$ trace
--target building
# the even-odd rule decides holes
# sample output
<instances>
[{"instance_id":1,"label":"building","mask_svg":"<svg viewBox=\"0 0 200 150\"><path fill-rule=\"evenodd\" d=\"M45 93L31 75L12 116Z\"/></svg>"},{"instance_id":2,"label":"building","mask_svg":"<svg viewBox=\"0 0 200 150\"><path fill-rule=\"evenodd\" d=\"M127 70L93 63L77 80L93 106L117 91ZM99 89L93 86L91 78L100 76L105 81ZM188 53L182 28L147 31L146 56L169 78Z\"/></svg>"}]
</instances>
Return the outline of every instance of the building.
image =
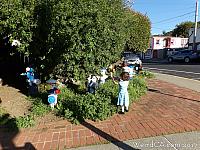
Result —
<instances>
[{"instance_id":1,"label":"building","mask_svg":"<svg viewBox=\"0 0 200 150\"><path fill-rule=\"evenodd\" d=\"M155 58L161 58L161 59L166 57L167 53L167 49L180 48L187 48L188 46L188 38L175 37L167 36L152 36L150 40L150 48L152 51L152 56L150 57Z\"/></svg>"},{"instance_id":2,"label":"building","mask_svg":"<svg viewBox=\"0 0 200 150\"><path fill-rule=\"evenodd\" d=\"M150 48L154 50L158 49L171 48L179 48L188 47L188 38L175 37L165 36L152 36L151 39L150 44Z\"/></svg>"}]
</instances>

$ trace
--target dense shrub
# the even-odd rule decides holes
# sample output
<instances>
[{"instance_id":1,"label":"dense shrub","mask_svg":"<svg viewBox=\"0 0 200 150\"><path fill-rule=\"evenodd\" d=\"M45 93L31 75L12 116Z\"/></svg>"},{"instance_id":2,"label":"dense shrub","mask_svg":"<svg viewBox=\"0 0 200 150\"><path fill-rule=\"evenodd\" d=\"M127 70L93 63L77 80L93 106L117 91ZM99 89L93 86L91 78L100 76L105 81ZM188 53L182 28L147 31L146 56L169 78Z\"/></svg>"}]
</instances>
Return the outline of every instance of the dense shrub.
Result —
<instances>
[{"instance_id":1,"label":"dense shrub","mask_svg":"<svg viewBox=\"0 0 200 150\"><path fill-rule=\"evenodd\" d=\"M144 79L145 78L135 77L131 83L130 81L129 89L130 103L131 103L135 100L136 100L141 96L145 94L147 89L146 83Z\"/></svg>"},{"instance_id":2,"label":"dense shrub","mask_svg":"<svg viewBox=\"0 0 200 150\"><path fill-rule=\"evenodd\" d=\"M70 87L66 87L61 89L61 93L59 96L58 105L56 110L57 114L66 118L70 121L74 123L78 123L87 119L94 120L104 120L116 113L118 110L116 105L117 103L118 89L118 85L114 84L112 80L108 80L105 84L100 85L95 94L96 95L83 93L83 91L79 93L74 89L70 89ZM40 96L42 98L32 98L30 99L33 103L30 113L22 117L13 118L8 115L4 109L0 109L0 125L4 125L12 129L17 128L26 128L35 125L35 121L36 117L44 115L50 111L50 107L43 103L42 97L45 101L47 96L45 93ZM147 89L146 84L144 78L139 76L134 78L130 81L128 89L129 93L130 100L130 104L132 103L145 93ZM82 86L79 90L83 90Z\"/></svg>"},{"instance_id":3,"label":"dense shrub","mask_svg":"<svg viewBox=\"0 0 200 150\"><path fill-rule=\"evenodd\" d=\"M59 96L59 106L57 112L58 114L63 116L71 121L75 123L77 123L86 119L97 120L104 120L112 115L117 112L117 107L116 105L117 101L118 89L118 85L116 85L110 80L109 80L104 84L100 85L95 94L96 95L90 94L76 94L72 91L67 88L64 88ZM131 103L142 95L146 92L146 86L145 81L141 78L137 77L130 81L129 86L130 103Z\"/></svg>"}]
</instances>

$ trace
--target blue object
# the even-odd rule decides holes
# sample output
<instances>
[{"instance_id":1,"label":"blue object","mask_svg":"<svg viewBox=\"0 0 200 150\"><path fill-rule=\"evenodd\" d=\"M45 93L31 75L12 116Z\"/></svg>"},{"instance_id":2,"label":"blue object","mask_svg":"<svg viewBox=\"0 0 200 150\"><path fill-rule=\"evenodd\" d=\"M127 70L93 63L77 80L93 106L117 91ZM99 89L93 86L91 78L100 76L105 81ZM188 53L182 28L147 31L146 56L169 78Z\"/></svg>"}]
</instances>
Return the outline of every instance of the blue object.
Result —
<instances>
[{"instance_id":1,"label":"blue object","mask_svg":"<svg viewBox=\"0 0 200 150\"><path fill-rule=\"evenodd\" d=\"M34 75L33 68L29 68L31 69L25 73L23 73L20 75L26 76L28 80L31 80L28 82L33 82L35 78L34 79Z\"/></svg>"},{"instance_id":2,"label":"blue object","mask_svg":"<svg viewBox=\"0 0 200 150\"><path fill-rule=\"evenodd\" d=\"M119 85L119 89L118 98L117 105L123 106L123 105L127 107L129 106L129 98L128 89L127 91L128 87L129 81L126 81L120 80Z\"/></svg>"},{"instance_id":3,"label":"blue object","mask_svg":"<svg viewBox=\"0 0 200 150\"><path fill-rule=\"evenodd\" d=\"M27 73L27 78L31 81L35 80L34 79L34 73L30 71L28 72Z\"/></svg>"},{"instance_id":4,"label":"blue object","mask_svg":"<svg viewBox=\"0 0 200 150\"><path fill-rule=\"evenodd\" d=\"M55 103L56 100L54 96L52 95L53 96L48 96L48 102L51 104Z\"/></svg>"}]
</instances>

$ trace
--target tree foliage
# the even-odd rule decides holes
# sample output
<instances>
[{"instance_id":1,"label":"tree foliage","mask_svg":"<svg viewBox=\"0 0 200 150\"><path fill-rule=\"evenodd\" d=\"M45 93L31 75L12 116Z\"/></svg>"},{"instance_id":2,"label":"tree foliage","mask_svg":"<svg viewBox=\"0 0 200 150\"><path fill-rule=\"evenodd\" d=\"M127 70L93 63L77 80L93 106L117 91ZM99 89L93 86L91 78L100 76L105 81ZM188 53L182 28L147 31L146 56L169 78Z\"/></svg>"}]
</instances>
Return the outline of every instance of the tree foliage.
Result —
<instances>
[{"instance_id":1,"label":"tree foliage","mask_svg":"<svg viewBox=\"0 0 200 150\"><path fill-rule=\"evenodd\" d=\"M0 29L1 37L11 35L12 39L18 39L22 43L18 50L28 55L36 60L35 64L45 76L49 74L71 77L77 79L84 79L87 74L92 73L97 73L101 67L106 67L113 62L117 61L120 57L125 45L128 45L130 49L142 51L146 50L148 45L150 33L150 24L147 17L135 12L126 10L123 0L67 0L32 0L28 1L24 0L2 0L0 3Z\"/></svg>"},{"instance_id":2,"label":"tree foliage","mask_svg":"<svg viewBox=\"0 0 200 150\"><path fill-rule=\"evenodd\" d=\"M60 62L54 71L58 74L64 75L70 77L82 77L84 78L87 73L94 73L98 71L101 67L107 67L111 63L117 60L121 52L122 52L126 35L123 31L124 22L123 20L124 16L123 11L122 2L119 0L112 1L98 0L92 2L82 0L74 2L75 1L66 1L64 0L54 5L53 13L54 15L52 21L53 22L52 27L51 37L49 45L51 45L51 49L49 53L51 58L47 64L52 64L55 59L57 59L56 62L60 61ZM56 58L54 53L56 49L61 52L59 53Z\"/></svg>"},{"instance_id":3,"label":"tree foliage","mask_svg":"<svg viewBox=\"0 0 200 150\"><path fill-rule=\"evenodd\" d=\"M32 17L34 6L35 1L33 0L29 1L23 0L1 0L0 3L0 38L11 35L10 41L11 40L15 39L20 40L21 44L22 43L18 50L28 54L29 42L31 42L32 38L32 34L31 29L34 28L35 24L33 20L33 15Z\"/></svg>"},{"instance_id":4,"label":"tree foliage","mask_svg":"<svg viewBox=\"0 0 200 150\"><path fill-rule=\"evenodd\" d=\"M188 21L184 22L183 22L179 24L177 24L175 28L171 31L163 33L163 35L167 36L182 37L187 37L191 36L189 34L189 29L193 27L194 27L194 22Z\"/></svg>"},{"instance_id":5,"label":"tree foliage","mask_svg":"<svg viewBox=\"0 0 200 150\"><path fill-rule=\"evenodd\" d=\"M194 23L190 21L186 21L188 22L183 22L177 25L176 26L174 30L172 32L172 36L184 37L188 37L189 35L189 29L194 26Z\"/></svg>"},{"instance_id":6,"label":"tree foliage","mask_svg":"<svg viewBox=\"0 0 200 150\"><path fill-rule=\"evenodd\" d=\"M138 12L133 12L135 11L128 10L127 12L127 16L129 16L127 21L128 21L127 25L128 25L127 29L129 30L129 37L126 44L127 44L127 49L133 51L140 51L145 52L148 48L149 44L149 40L151 33L150 34L151 28L151 26L150 21L148 17L143 15Z\"/></svg>"}]
</instances>

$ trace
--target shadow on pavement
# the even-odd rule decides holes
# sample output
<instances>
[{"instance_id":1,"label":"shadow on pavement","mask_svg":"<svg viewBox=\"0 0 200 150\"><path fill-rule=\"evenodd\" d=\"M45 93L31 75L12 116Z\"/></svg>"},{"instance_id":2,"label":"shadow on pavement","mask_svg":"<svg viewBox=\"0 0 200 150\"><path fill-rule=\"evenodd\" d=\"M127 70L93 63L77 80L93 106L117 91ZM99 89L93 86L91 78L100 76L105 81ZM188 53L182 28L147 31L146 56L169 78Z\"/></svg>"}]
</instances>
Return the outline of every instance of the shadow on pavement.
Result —
<instances>
[{"instance_id":1,"label":"shadow on pavement","mask_svg":"<svg viewBox=\"0 0 200 150\"><path fill-rule=\"evenodd\" d=\"M115 145L124 150L139 150L141 149L136 149L128 145L122 141L119 140L113 137L99 129L87 122L80 123L82 124L82 125L94 132L103 138Z\"/></svg>"},{"instance_id":2,"label":"shadow on pavement","mask_svg":"<svg viewBox=\"0 0 200 150\"><path fill-rule=\"evenodd\" d=\"M17 128L16 120L15 118L11 118L9 114L0 115L0 149L3 150L36 150L36 149L32 144L28 142L24 144L24 146L17 147L14 142L14 138L16 142L16 139L17 136L20 132L18 126ZM26 139L17 139L17 141L19 141L24 140Z\"/></svg>"},{"instance_id":3,"label":"shadow on pavement","mask_svg":"<svg viewBox=\"0 0 200 150\"><path fill-rule=\"evenodd\" d=\"M148 88L148 91L161 94L174 97L184 99L190 101L200 102L200 100L192 99L180 96L178 96L171 94L162 92L156 89L154 89Z\"/></svg>"}]
</instances>

